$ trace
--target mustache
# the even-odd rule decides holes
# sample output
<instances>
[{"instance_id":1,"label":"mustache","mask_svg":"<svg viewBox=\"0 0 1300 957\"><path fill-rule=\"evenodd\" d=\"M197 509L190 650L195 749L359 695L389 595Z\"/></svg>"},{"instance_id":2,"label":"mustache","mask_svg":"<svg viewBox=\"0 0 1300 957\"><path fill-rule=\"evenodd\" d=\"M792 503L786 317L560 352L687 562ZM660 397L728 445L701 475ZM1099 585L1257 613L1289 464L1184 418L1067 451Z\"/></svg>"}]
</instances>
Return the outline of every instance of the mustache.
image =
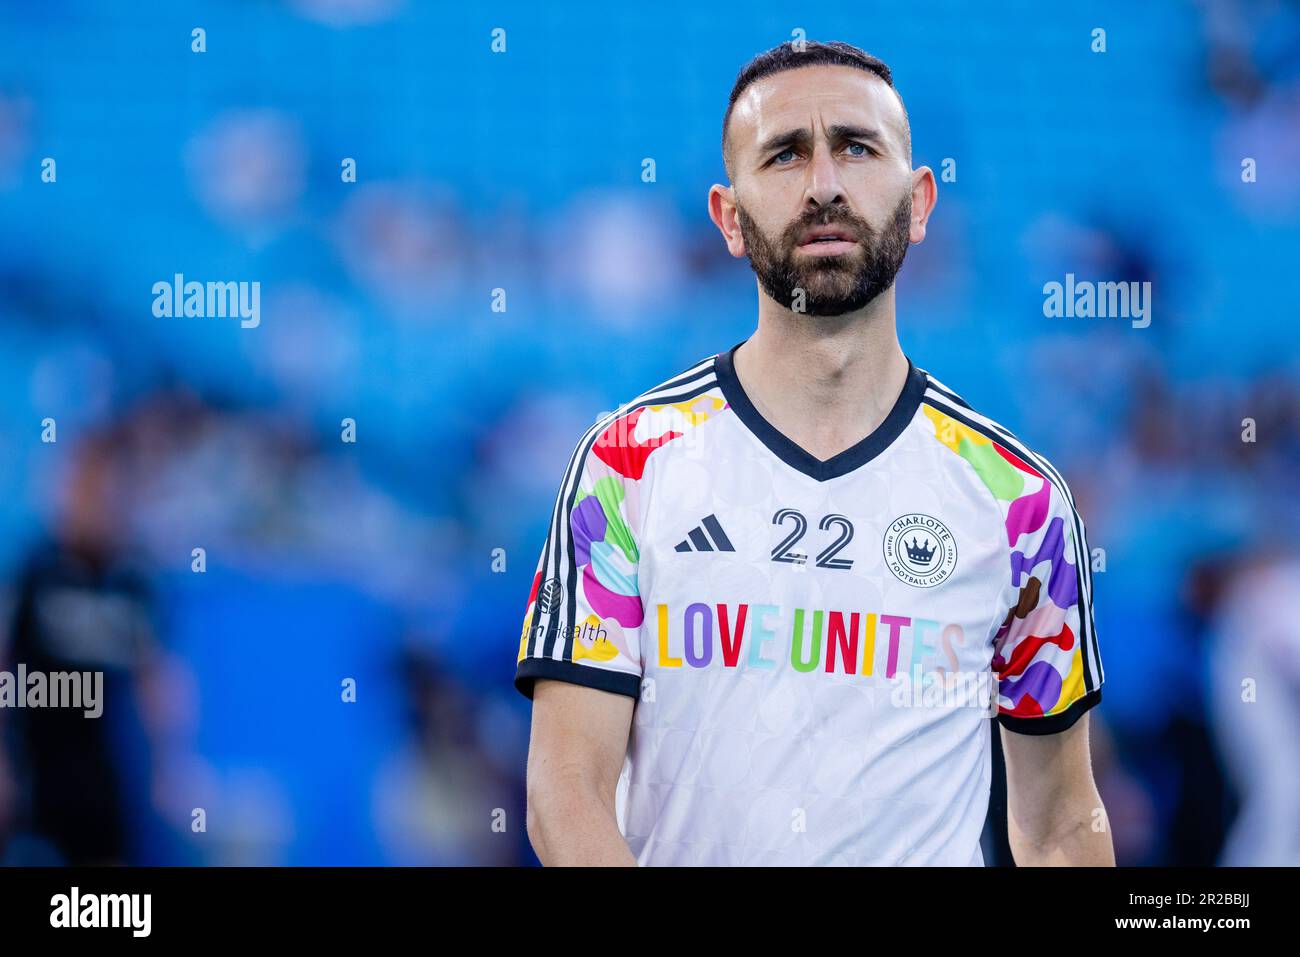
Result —
<instances>
[{"instance_id":1,"label":"mustache","mask_svg":"<svg viewBox=\"0 0 1300 957\"><path fill-rule=\"evenodd\" d=\"M857 241L866 243L872 239L874 232L869 223L857 216L845 206L827 206L808 214L803 215L783 229L782 240L787 249L797 246L803 233L811 227L835 225L845 229Z\"/></svg>"}]
</instances>

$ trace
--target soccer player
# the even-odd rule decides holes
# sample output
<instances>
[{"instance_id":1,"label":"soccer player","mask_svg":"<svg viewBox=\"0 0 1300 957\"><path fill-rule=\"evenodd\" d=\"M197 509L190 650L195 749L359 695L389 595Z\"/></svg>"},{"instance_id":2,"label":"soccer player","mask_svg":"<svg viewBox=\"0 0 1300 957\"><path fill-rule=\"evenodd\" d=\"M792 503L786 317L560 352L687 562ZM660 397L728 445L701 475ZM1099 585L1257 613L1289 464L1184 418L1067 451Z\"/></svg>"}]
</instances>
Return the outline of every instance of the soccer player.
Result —
<instances>
[{"instance_id":1,"label":"soccer player","mask_svg":"<svg viewBox=\"0 0 1300 957\"><path fill-rule=\"evenodd\" d=\"M515 686L534 701L528 777L528 833L542 863L610 865L983 865L979 841L991 791L991 716L1000 724L1007 769L1009 838L1017 864L1113 865L1113 847L1090 767L1086 712L1100 701L1103 672L1093 625L1089 552L1070 490L1052 464L905 357L896 336L894 280L910 243L923 241L938 189L931 169L911 166L908 118L886 64L845 43L809 44L764 52L740 71L724 118L722 148L730 185L711 187L709 210L733 257L747 256L758 280L758 328L746 341L697 363L601 419L579 440L564 476L527 602Z\"/></svg>"}]
</instances>

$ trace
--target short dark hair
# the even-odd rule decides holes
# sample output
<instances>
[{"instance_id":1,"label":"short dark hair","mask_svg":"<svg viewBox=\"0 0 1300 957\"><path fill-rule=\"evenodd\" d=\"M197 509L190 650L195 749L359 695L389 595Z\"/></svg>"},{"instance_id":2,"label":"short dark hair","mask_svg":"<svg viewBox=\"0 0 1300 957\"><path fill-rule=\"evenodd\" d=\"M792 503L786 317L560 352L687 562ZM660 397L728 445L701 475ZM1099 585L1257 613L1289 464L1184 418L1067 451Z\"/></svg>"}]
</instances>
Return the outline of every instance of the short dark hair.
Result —
<instances>
[{"instance_id":1,"label":"short dark hair","mask_svg":"<svg viewBox=\"0 0 1300 957\"><path fill-rule=\"evenodd\" d=\"M724 162L730 176L730 165L728 155L728 135L730 118L738 99L750 85L761 79L785 71L819 65L835 65L856 68L875 75L893 90L903 108L906 128L907 112L901 96L894 85L890 67L880 59L851 44L838 41L824 43L816 41L789 41L753 57L740 71L731 92L722 127L722 147ZM910 131L908 131L906 145L910 155Z\"/></svg>"}]
</instances>

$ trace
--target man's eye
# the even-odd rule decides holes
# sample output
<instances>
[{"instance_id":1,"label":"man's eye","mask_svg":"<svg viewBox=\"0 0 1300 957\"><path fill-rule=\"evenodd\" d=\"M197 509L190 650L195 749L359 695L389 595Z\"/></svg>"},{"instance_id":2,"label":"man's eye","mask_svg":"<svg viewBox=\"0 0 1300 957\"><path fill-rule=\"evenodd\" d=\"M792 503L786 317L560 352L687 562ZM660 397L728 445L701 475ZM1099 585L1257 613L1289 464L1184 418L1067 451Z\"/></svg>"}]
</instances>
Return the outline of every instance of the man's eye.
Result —
<instances>
[{"instance_id":1,"label":"man's eye","mask_svg":"<svg viewBox=\"0 0 1300 957\"><path fill-rule=\"evenodd\" d=\"M791 149L787 149L778 154L774 158L774 162L778 163L782 163L790 161L796 156L795 151Z\"/></svg>"},{"instance_id":2,"label":"man's eye","mask_svg":"<svg viewBox=\"0 0 1300 957\"><path fill-rule=\"evenodd\" d=\"M848 144L847 148L851 155L858 156L863 156L870 155L871 151L867 146L861 143L853 142Z\"/></svg>"}]
</instances>

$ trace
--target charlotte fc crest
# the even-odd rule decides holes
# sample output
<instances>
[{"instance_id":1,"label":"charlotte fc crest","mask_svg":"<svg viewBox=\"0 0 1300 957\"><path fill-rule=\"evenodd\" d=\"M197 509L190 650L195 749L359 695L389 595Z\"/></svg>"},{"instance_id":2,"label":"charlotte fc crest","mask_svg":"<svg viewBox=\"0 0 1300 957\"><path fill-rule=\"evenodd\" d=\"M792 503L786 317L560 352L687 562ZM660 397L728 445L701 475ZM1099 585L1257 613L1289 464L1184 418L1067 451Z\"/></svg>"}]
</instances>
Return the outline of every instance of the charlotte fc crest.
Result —
<instances>
[{"instance_id":1,"label":"charlotte fc crest","mask_svg":"<svg viewBox=\"0 0 1300 957\"><path fill-rule=\"evenodd\" d=\"M892 522L884 534L883 549L886 563L890 570L901 582L918 587L929 588L946 580L954 570L957 559L956 544L949 529L937 519L921 513L912 513L901 516Z\"/></svg>"}]
</instances>

